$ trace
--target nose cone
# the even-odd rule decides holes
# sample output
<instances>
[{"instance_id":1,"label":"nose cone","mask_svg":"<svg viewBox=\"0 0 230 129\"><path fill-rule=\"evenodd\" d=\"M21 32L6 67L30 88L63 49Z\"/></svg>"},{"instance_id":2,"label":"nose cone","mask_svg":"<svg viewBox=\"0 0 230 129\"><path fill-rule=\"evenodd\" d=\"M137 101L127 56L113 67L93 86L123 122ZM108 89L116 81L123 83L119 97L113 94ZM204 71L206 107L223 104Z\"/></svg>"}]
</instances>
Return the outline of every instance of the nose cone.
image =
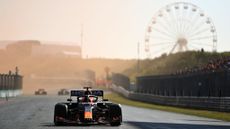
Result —
<instances>
[{"instance_id":1,"label":"nose cone","mask_svg":"<svg viewBox=\"0 0 230 129\"><path fill-rule=\"evenodd\" d=\"M87 119L92 119L93 117L92 107L90 106L85 106L84 111L84 118Z\"/></svg>"}]
</instances>

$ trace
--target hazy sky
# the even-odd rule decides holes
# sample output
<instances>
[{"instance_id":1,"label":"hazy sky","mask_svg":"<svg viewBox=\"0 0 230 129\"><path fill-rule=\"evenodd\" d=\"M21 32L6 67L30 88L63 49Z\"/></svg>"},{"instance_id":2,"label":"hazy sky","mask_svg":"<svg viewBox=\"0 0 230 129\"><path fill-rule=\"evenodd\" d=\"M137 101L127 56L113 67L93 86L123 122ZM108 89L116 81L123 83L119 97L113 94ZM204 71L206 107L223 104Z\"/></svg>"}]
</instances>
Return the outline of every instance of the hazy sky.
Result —
<instances>
[{"instance_id":1,"label":"hazy sky","mask_svg":"<svg viewBox=\"0 0 230 129\"><path fill-rule=\"evenodd\" d=\"M99 57L122 58L137 58L137 41L143 44L146 28L150 20L156 11L168 4L179 1L177 0L0 0L0 40L10 40L33 39L45 41L63 41L73 43L80 44L80 40L81 24L83 24L84 32L84 36L83 53L84 57ZM217 51L230 51L230 14L229 16L230 9L230 0L187 0L184 2L191 2L204 10L207 15L211 17L217 30L218 38L218 44ZM141 57L145 57L143 45L141 45Z\"/></svg>"}]
</instances>

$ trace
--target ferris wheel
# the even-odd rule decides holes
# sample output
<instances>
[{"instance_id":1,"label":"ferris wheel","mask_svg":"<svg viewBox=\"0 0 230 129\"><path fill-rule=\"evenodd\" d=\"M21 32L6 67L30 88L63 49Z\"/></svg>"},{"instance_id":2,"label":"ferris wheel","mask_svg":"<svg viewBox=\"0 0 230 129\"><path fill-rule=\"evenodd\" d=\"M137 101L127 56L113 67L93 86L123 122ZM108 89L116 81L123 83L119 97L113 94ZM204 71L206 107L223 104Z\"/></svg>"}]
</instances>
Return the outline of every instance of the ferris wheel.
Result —
<instances>
[{"instance_id":1,"label":"ferris wheel","mask_svg":"<svg viewBox=\"0 0 230 129\"><path fill-rule=\"evenodd\" d=\"M149 57L155 56L153 57L159 56L164 53L168 54L173 53L190 50L199 50L203 49L205 51L216 51L217 43L217 38L216 29L210 17L207 16L202 9L193 4L184 2L178 2L176 3L170 4L162 8L155 13L147 27L145 34L145 51Z\"/></svg>"}]
</instances>

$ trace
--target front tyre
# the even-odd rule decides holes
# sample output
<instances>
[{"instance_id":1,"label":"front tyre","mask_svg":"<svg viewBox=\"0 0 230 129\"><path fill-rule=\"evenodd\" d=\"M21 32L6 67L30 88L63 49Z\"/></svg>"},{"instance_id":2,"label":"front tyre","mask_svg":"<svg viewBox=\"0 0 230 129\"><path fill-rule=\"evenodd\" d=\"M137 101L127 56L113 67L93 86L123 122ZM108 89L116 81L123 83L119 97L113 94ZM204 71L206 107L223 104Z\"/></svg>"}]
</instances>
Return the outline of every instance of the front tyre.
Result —
<instances>
[{"instance_id":1,"label":"front tyre","mask_svg":"<svg viewBox=\"0 0 230 129\"><path fill-rule=\"evenodd\" d=\"M55 105L54 114L54 124L57 126L64 125L65 124L64 119L66 118L67 114L68 108L66 104L57 104Z\"/></svg>"},{"instance_id":2,"label":"front tyre","mask_svg":"<svg viewBox=\"0 0 230 129\"><path fill-rule=\"evenodd\" d=\"M115 104L113 104L109 106L109 113L110 125L113 126L120 126L122 121L122 111L120 106Z\"/></svg>"}]
</instances>

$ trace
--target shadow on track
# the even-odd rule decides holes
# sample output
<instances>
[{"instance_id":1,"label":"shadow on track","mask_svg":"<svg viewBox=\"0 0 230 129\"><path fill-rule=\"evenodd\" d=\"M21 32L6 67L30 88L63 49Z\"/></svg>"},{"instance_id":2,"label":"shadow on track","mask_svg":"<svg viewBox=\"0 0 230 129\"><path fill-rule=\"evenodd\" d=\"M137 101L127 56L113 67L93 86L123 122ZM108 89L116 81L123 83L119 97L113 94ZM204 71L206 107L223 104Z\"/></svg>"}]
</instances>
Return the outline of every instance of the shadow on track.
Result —
<instances>
[{"instance_id":1,"label":"shadow on track","mask_svg":"<svg viewBox=\"0 0 230 129\"><path fill-rule=\"evenodd\" d=\"M108 127L111 125L99 124L80 124L82 125L76 124L69 124L58 126L54 125L54 123L41 123L40 126L45 127L72 127L70 126L75 127L86 127L97 126L104 127Z\"/></svg>"},{"instance_id":2,"label":"shadow on track","mask_svg":"<svg viewBox=\"0 0 230 129\"><path fill-rule=\"evenodd\" d=\"M185 124L169 123L159 123L147 122L143 122L129 121L125 121L127 122L123 122L130 125L138 129L230 129L230 125L228 126L229 125L224 126L226 125L207 125L191 124Z\"/></svg>"}]
</instances>

